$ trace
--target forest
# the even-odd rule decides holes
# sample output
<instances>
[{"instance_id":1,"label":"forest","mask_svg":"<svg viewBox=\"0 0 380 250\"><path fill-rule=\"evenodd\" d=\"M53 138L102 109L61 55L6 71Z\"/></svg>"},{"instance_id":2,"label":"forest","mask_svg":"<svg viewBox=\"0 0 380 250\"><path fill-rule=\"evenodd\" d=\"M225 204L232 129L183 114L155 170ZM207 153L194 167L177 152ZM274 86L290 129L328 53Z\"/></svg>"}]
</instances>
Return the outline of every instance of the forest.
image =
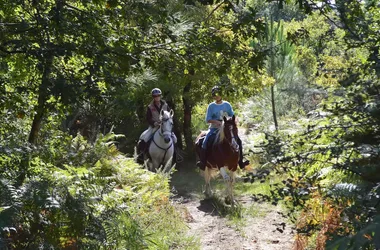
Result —
<instances>
[{"instance_id":1,"label":"forest","mask_svg":"<svg viewBox=\"0 0 380 250\"><path fill-rule=\"evenodd\" d=\"M213 101L211 90L216 85L222 89L223 98L232 103L243 140L245 157L251 161L248 169L239 171L237 197L244 188L244 197L254 198L253 208L257 209L265 203L278 208L286 225L292 228L291 249L299 250L324 249L344 250L353 249L380 250L380 2L376 0L91 0L1 0L0 8L0 249L205 249L199 237L188 234L189 224L176 203L174 185L181 175L185 186L195 185L191 178L177 173L183 171L199 174L195 164L194 141L201 130L206 130L205 114L208 104ZM152 173L134 161L135 147L140 135L147 127L146 108L152 99L152 88L160 88L164 98L174 113L174 132L178 138L177 149L181 160L170 173ZM239 212L213 204L220 216L239 223L250 216L241 204Z\"/></svg>"}]
</instances>

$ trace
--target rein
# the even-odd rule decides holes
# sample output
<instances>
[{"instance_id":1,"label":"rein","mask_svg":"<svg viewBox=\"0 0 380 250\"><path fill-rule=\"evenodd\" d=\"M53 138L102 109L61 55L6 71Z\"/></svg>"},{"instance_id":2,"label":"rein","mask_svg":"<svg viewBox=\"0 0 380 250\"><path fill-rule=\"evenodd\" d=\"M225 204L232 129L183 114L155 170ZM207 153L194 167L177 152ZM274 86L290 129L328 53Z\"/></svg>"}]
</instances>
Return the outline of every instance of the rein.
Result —
<instances>
[{"instance_id":1,"label":"rein","mask_svg":"<svg viewBox=\"0 0 380 250\"><path fill-rule=\"evenodd\" d=\"M225 136L224 141L228 141L227 142L231 150L232 149L235 153L236 151L236 150L234 146L233 147L232 139L235 138L233 139L237 140L237 136L235 136L232 132L231 134L231 141L226 137L228 136ZM225 134L226 134L224 130L223 132Z\"/></svg>"},{"instance_id":2,"label":"rein","mask_svg":"<svg viewBox=\"0 0 380 250\"><path fill-rule=\"evenodd\" d=\"M162 165L164 161L168 150L172 147L173 143L173 141L171 138L171 143L166 149L161 147L155 142L154 137L155 133L156 133L160 130L159 134L162 136L164 135L163 129L161 124L160 126L160 129L155 131L154 135L153 133L153 138L152 140L155 145L160 149L164 151L165 151L164 155L160 164L158 165L160 166ZM167 119L168 120L163 120L165 121L169 120Z\"/></svg>"}]
</instances>

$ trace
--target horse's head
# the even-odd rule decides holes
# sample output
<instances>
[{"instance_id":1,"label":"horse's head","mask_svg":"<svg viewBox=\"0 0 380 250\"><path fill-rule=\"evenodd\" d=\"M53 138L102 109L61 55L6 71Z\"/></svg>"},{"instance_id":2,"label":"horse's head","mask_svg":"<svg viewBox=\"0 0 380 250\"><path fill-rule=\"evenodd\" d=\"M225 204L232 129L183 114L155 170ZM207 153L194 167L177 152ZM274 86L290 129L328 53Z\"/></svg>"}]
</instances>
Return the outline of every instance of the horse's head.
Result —
<instances>
[{"instance_id":1,"label":"horse's head","mask_svg":"<svg viewBox=\"0 0 380 250\"><path fill-rule=\"evenodd\" d=\"M165 143L169 143L171 139L172 130L173 126L173 119L174 111L172 110L170 110L170 112L162 110L161 109L160 116L160 122L161 120L160 131L161 133L164 138Z\"/></svg>"},{"instance_id":2,"label":"horse's head","mask_svg":"<svg viewBox=\"0 0 380 250\"><path fill-rule=\"evenodd\" d=\"M235 115L233 115L233 116L229 118L223 117L223 120L224 122L222 127L225 139L227 140L231 147L231 148L237 152L239 151L239 146L237 142L236 143L236 139L238 136L238 131L235 119Z\"/></svg>"}]
</instances>

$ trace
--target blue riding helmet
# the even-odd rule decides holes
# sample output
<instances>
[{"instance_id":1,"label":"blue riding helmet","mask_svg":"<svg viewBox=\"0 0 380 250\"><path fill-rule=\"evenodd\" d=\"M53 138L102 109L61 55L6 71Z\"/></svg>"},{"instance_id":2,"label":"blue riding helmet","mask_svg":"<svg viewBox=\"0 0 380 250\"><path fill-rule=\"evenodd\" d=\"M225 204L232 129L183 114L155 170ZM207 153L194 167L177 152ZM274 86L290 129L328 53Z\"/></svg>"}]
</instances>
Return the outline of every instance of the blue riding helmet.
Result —
<instances>
[{"instance_id":1,"label":"blue riding helmet","mask_svg":"<svg viewBox=\"0 0 380 250\"><path fill-rule=\"evenodd\" d=\"M158 88L154 88L151 92L152 96L162 95L162 93L160 89Z\"/></svg>"}]
</instances>

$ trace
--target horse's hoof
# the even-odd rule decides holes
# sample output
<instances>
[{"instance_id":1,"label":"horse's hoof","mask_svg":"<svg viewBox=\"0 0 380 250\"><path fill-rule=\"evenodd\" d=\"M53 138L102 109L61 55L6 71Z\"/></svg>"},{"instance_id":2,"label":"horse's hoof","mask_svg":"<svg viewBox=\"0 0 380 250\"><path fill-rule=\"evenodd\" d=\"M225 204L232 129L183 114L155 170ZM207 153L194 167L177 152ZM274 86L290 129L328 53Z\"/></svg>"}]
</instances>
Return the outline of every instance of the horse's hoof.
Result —
<instances>
[{"instance_id":1,"label":"horse's hoof","mask_svg":"<svg viewBox=\"0 0 380 250\"><path fill-rule=\"evenodd\" d=\"M208 198L212 197L212 192L210 191L204 191L203 194L204 194L206 198Z\"/></svg>"}]
</instances>

